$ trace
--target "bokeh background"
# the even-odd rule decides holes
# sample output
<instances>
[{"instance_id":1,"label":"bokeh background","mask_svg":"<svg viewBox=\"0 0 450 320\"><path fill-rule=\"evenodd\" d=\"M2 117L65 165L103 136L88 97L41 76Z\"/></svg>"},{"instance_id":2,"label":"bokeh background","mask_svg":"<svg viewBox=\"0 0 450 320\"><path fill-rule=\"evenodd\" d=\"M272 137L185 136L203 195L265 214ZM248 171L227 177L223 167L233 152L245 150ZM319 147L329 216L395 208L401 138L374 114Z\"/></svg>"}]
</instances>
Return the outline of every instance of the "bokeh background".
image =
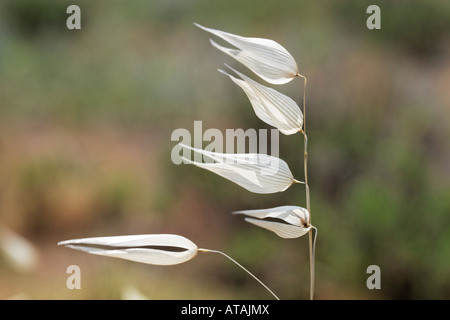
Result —
<instances>
[{"instance_id":1,"label":"bokeh background","mask_svg":"<svg viewBox=\"0 0 450 320\"><path fill-rule=\"evenodd\" d=\"M308 238L287 240L246 223L230 212L287 205L305 205L303 186L296 184L281 194L255 195L228 181L198 167L172 164L170 154L176 142L171 141L171 132L180 127L193 132L194 120L203 120L203 129L271 129L256 117L242 90L215 70L226 62L253 76L250 72L208 44L210 35L194 26L193 22L245 36L270 38L285 46L297 60L301 73L307 76L307 122L309 141L309 173L312 201L312 221L319 229L316 258L316 299L449 299L450 293L450 3L446 1L192 1L109 1L5 0L0 5L0 299L269 299L273 298L249 276L221 256L202 255L185 264L167 267L152 266L94 256L56 246L57 241L84 237L150 233L173 233L183 235L203 247L224 251L256 274L282 299L309 299ZM288 162L296 178L303 179L302 136L280 136L280 157ZM83 29L71 31L66 28L66 7L70 4L80 5ZM372 3L381 7L381 30L366 29L366 8ZM66 268L73 263L81 268L81 290L68 290ZM375 264L381 268L381 290L367 290L367 266ZM277 89L301 103L303 83L298 79Z\"/></svg>"}]
</instances>

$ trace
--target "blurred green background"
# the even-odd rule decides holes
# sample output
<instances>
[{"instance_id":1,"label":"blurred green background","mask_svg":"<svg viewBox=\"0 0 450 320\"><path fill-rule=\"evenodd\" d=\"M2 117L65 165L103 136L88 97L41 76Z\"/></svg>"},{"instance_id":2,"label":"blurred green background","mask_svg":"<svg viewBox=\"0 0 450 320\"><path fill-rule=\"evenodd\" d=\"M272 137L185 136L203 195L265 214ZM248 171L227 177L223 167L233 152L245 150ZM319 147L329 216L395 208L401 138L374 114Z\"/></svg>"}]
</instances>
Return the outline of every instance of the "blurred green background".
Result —
<instances>
[{"instance_id":1,"label":"blurred green background","mask_svg":"<svg viewBox=\"0 0 450 320\"><path fill-rule=\"evenodd\" d=\"M57 1L5 0L0 3L0 248L0 299L123 299L143 296L149 299L269 299L273 298L249 276L219 255L202 255L183 265L160 267L95 256L56 246L57 241L75 238L146 233L173 233L183 235L202 247L224 251L252 271L282 299L309 299L308 238L287 240L245 222L230 212L287 205L305 205L303 185L294 185L285 192L268 195L253 194L224 179L193 166L176 166L171 162L172 132L179 127L193 132L194 120L203 120L203 129L270 128L257 118L243 92L215 70L225 62L252 73L209 45L210 35L194 26L193 22L245 36L265 37L281 43L297 60L301 73L307 76L307 122L309 141L309 174L312 202L312 221L319 229L316 258L316 299L450 299L450 3L446 1L205 1ZM303 179L302 136L280 136L280 157L287 161L296 178ZM66 7L72 3L81 6L82 29L71 31L66 28ZM373 3L381 7L381 30L366 29L366 8ZM66 268L73 263L81 267L81 290L66 289ZM381 267L381 290L369 290L366 286L368 265ZM301 103L303 83L298 79L277 89ZM29 243L9 252L14 234Z\"/></svg>"}]
</instances>

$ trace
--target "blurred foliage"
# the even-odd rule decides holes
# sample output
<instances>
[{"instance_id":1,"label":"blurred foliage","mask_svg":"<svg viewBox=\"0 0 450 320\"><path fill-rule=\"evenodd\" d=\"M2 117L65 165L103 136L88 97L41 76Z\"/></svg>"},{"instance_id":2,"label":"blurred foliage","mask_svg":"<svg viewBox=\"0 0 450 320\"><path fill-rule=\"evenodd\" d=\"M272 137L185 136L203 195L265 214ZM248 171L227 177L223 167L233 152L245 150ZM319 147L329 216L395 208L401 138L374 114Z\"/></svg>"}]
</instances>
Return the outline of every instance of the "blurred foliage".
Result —
<instances>
[{"instance_id":1,"label":"blurred foliage","mask_svg":"<svg viewBox=\"0 0 450 320\"><path fill-rule=\"evenodd\" d=\"M25 275L11 268L0 255L0 298L25 297L44 299L63 298L74 299L121 298L122 289L132 282L150 299L266 299L271 298L250 277L224 259L208 255L183 265L164 268L94 257L55 246L55 242L69 238L140 233L177 233L191 239L200 246L225 251L265 281L283 299L306 299L308 295L309 267L307 237L289 241L249 225L229 212L236 210L304 204L304 189L296 184L282 194L254 195L211 173L192 166L175 166L171 161L172 131L184 127L193 134L194 120L203 120L203 131L209 128L271 129L255 116L243 92L215 70L232 61L209 45L209 35L193 26L194 22L242 35L270 38L285 46L299 62L300 72L308 77L307 114L312 221L318 228L316 291L317 299L450 299L450 166L450 94L450 3L446 1L287 1L196 0L146 1L74 1L82 10L82 30L70 31L65 27L67 4L60 1L4 0L0 4L0 196L0 222L29 239L43 257L37 270ZM302 137L280 135L280 157L288 162L295 176L302 180ZM83 271L84 287L78 292L66 290L66 266L78 263ZM366 268L373 264L381 266L382 290L366 289ZM366 29L367 5L378 4L381 9L381 30ZM301 82L294 81L277 89L301 102Z\"/></svg>"}]
</instances>

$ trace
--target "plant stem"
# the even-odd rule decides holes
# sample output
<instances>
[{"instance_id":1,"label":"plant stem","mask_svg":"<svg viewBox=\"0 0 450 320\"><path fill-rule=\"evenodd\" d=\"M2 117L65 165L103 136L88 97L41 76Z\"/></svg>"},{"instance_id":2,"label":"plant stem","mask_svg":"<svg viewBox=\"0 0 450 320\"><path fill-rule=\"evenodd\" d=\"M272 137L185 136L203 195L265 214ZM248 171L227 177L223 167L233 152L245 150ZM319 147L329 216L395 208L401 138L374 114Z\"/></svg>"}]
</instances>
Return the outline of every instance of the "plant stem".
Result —
<instances>
[{"instance_id":1,"label":"plant stem","mask_svg":"<svg viewBox=\"0 0 450 320\"><path fill-rule=\"evenodd\" d=\"M306 198L306 202L307 210L309 214L309 225L311 225L311 217L310 194L308 179L307 165L308 155L307 148L308 144L308 140L306 132L306 85L307 81L306 77L298 73L297 76L301 77L304 81L303 86L303 128L300 132L304 135L304 179ZM315 275L314 268L314 255L312 233L312 228L309 232L309 241L310 263L310 300L313 300L314 296L314 280Z\"/></svg>"},{"instance_id":2,"label":"plant stem","mask_svg":"<svg viewBox=\"0 0 450 320\"><path fill-rule=\"evenodd\" d=\"M241 268L245 271L257 281L267 290L278 300L280 300L265 284L249 271L241 265L236 261L226 254L220 251L207 249L198 249L198 252L212 253L216 253L220 254L224 256L230 260Z\"/></svg>"}]
</instances>

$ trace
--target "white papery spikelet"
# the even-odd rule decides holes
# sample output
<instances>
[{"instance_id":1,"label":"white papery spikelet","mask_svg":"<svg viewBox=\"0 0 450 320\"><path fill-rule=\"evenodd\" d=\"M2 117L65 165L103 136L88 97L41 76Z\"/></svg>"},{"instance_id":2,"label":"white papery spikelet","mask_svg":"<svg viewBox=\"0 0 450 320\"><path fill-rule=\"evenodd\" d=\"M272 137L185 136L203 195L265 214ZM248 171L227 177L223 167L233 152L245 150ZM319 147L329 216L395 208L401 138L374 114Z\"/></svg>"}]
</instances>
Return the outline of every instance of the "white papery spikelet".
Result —
<instances>
[{"instance_id":1,"label":"white papery spikelet","mask_svg":"<svg viewBox=\"0 0 450 320\"><path fill-rule=\"evenodd\" d=\"M203 150L180 144L180 146L201 154L206 157L217 162L212 163L205 163L192 161L184 157L181 157L185 163L193 164L201 168L208 170L221 176L231 181L252 192L263 194L281 192L285 190L294 183L300 183L293 176L286 162L276 157L264 154L251 153L247 154L227 154L214 152Z\"/></svg>"},{"instance_id":2,"label":"white papery spikelet","mask_svg":"<svg viewBox=\"0 0 450 320\"><path fill-rule=\"evenodd\" d=\"M62 241L57 244L61 245L93 254L124 259L142 263L158 265L172 265L182 263L195 257L198 251L198 247L193 242L186 238L178 235L168 234L145 234L141 235L133 235L86 238Z\"/></svg>"},{"instance_id":3,"label":"white papery spikelet","mask_svg":"<svg viewBox=\"0 0 450 320\"><path fill-rule=\"evenodd\" d=\"M234 49L221 46L212 40L210 40L213 46L232 57L247 67L260 77L269 83L279 85L289 82L298 75L298 67L296 61L292 56L283 46L272 40L261 38L249 37L245 37L218 30L205 27L195 23L196 26L219 37L239 49Z\"/></svg>"},{"instance_id":4,"label":"white papery spikelet","mask_svg":"<svg viewBox=\"0 0 450 320\"><path fill-rule=\"evenodd\" d=\"M281 132L286 135L294 134L302 130L303 122L303 116L301 111L296 102L289 97L273 89L260 84L234 69L228 66L232 70L242 79L239 79L220 69L218 71L226 75L235 83L243 89L249 99L256 114L260 119L270 125L275 127Z\"/></svg>"},{"instance_id":5,"label":"white papery spikelet","mask_svg":"<svg viewBox=\"0 0 450 320\"><path fill-rule=\"evenodd\" d=\"M283 238L297 238L302 236L308 232L312 227L309 223L309 212L304 208L296 206L281 206L275 208L251 210L247 210L232 212L235 214L242 214L248 216L244 219L248 222L271 231ZM275 221L272 219L281 220L281 222ZM270 218L273 220L266 220Z\"/></svg>"}]
</instances>

